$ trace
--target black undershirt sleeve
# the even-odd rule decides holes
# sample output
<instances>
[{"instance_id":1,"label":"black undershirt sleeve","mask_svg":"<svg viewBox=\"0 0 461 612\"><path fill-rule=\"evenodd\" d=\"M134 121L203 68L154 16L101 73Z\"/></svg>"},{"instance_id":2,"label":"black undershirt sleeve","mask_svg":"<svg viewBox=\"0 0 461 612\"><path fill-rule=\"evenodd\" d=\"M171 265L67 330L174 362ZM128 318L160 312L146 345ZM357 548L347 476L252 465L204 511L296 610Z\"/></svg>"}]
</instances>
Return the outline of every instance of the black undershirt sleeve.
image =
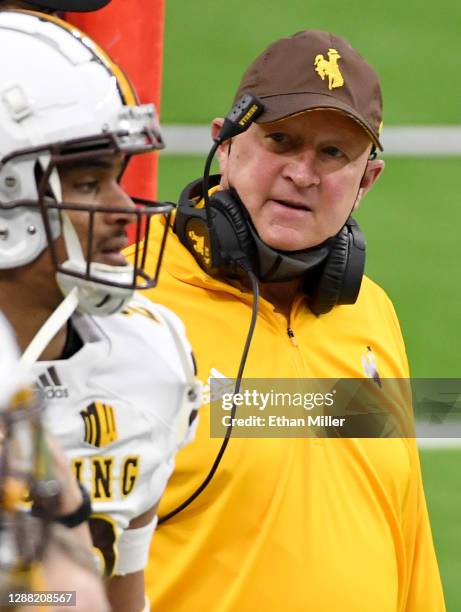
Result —
<instances>
[{"instance_id":1,"label":"black undershirt sleeve","mask_svg":"<svg viewBox=\"0 0 461 612\"><path fill-rule=\"evenodd\" d=\"M83 343L78 333L72 324L72 322L70 318L67 323L66 341L61 355L59 359L61 360L70 358L76 353L83 347Z\"/></svg>"}]
</instances>

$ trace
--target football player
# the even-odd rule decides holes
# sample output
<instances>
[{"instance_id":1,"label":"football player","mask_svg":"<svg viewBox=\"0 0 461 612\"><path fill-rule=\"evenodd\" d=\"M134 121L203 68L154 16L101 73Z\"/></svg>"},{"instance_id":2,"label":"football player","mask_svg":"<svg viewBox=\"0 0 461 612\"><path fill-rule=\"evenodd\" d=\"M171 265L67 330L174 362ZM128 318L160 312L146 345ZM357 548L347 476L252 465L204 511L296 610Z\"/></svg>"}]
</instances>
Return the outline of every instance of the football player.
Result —
<instances>
[{"instance_id":1,"label":"football player","mask_svg":"<svg viewBox=\"0 0 461 612\"><path fill-rule=\"evenodd\" d=\"M65 458L56 441L44 433L42 423L43 399L30 385L30 378L19 363L19 353L12 331L0 312L0 569L0 611L20 608L31 612L40 608L30 605L23 608L20 604L35 596L38 603L44 589L54 591L77 590L76 612L105 612L109 609L102 582L95 571L95 565L91 555L91 542L87 521L72 530L59 525L59 519L82 505L82 496ZM28 496L41 510L40 515L29 511ZM49 605L49 609L57 612L63 608Z\"/></svg>"},{"instance_id":2,"label":"football player","mask_svg":"<svg viewBox=\"0 0 461 612\"><path fill-rule=\"evenodd\" d=\"M0 305L16 331L24 363L34 366L38 384L48 401L46 421L71 459L76 477L89 491L93 508L90 529L101 570L108 579L108 596L115 611L138 612L144 608L143 570L156 520L156 507L172 470L175 451L191 438L200 401L191 354L181 323L169 310L152 304L134 291L156 285L165 240L158 245L158 262L153 276L146 273L140 243L142 229L154 214L168 215L171 207L131 201L118 184L131 156L162 148L163 143L153 105L137 105L135 94L125 76L95 44L73 27L53 17L15 11L0 12L0 45L10 50L0 58L3 81L0 102ZM135 265L128 265L121 251L127 244L127 225L135 222ZM69 528L80 522L79 510L66 517Z\"/></svg>"},{"instance_id":3,"label":"football player","mask_svg":"<svg viewBox=\"0 0 461 612\"><path fill-rule=\"evenodd\" d=\"M48 535L52 508L58 500L58 484L43 460L43 443L40 412L41 407L32 389L26 387L26 379L19 365L19 354L12 331L0 312L0 520L0 605L6 607L18 592L26 592L38 587L42 575L40 565ZM30 514L25 503L30 491L36 500L40 496L41 505L45 510L40 520Z\"/></svg>"}]
</instances>

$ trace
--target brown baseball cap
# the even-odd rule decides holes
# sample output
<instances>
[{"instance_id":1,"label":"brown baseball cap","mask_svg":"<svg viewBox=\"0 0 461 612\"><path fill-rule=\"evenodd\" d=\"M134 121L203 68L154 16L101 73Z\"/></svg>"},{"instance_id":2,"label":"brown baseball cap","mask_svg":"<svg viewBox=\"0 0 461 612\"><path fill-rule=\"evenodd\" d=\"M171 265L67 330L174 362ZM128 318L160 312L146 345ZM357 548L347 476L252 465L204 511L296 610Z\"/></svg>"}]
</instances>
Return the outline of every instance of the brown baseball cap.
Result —
<instances>
[{"instance_id":1,"label":"brown baseball cap","mask_svg":"<svg viewBox=\"0 0 461 612\"><path fill-rule=\"evenodd\" d=\"M374 145L383 150L379 137L382 125L382 97L379 78L376 72L346 40L333 34L316 30L305 30L297 33L290 37L280 39L268 46L266 50L253 61L243 76L235 97L235 101L246 92L250 92L259 97L265 106L265 111L257 118L257 123L266 123L278 120L304 111L318 109L336 109L353 118L368 134Z\"/></svg>"}]
</instances>

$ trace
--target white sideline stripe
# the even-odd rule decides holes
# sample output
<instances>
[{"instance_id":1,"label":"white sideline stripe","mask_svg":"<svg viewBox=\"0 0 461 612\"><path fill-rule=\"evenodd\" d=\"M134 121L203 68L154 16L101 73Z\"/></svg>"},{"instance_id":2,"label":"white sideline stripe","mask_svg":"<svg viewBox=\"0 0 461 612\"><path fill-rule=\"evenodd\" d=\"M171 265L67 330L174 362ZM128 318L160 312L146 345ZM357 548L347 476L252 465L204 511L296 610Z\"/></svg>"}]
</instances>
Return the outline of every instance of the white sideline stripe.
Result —
<instances>
[{"instance_id":1,"label":"white sideline stripe","mask_svg":"<svg viewBox=\"0 0 461 612\"><path fill-rule=\"evenodd\" d=\"M461 437L451 437L461 435L461 422L457 421L456 422L436 424L422 421L416 421L415 427L418 438L418 447L422 449L435 449L454 448L461 447Z\"/></svg>"},{"instance_id":2,"label":"white sideline stripe","mask_svg":"<svg viewBox=\"0 0 461 612\"><path fill-rule=\"evenodd\" d=\"M384 127L382 138L384 150L384 156L461 156L461 126L455 125L445 125L443 126L390 126ZM163 125L162 130L166 143L166 148L162 155L200 155L208 153L212 143L210 135L210 127L202 125L181 125Z\"/></svg>"},{"instance_id":3,"label":"white sideline stripe","mask_svg":"<svg viewBox=\"0 0 461 612\"><path fill-rule=\"evenodd\" d=\"M461 438L418 438L417 444L420 449L434 449L457 448L461 448Z\"/></svg>"}]
</instances>

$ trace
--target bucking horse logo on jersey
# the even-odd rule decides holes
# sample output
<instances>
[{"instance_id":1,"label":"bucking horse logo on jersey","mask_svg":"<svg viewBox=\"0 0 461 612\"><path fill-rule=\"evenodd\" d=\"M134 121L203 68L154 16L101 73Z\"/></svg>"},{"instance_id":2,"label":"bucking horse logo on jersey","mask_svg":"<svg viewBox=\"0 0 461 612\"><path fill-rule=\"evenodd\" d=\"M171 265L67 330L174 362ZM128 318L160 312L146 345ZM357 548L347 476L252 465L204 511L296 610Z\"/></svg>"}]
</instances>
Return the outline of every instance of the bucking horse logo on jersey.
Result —
<instances>
[{"instance_id":1,"label":"bucking horse logo on jersey","mask_svg":"<svg viewBox=\"0 0 461 612\"><path fill-rule=\"evenodd\" d=\"M338 65L338 61L341 57L338 51L332 48L328 49L328 61L324 58L323 54L316 55L314 62L315 70L323 80L328 76L328 86L329 90L340 87L344 85L344 80Z\"/></svg>"}]
</instances>

